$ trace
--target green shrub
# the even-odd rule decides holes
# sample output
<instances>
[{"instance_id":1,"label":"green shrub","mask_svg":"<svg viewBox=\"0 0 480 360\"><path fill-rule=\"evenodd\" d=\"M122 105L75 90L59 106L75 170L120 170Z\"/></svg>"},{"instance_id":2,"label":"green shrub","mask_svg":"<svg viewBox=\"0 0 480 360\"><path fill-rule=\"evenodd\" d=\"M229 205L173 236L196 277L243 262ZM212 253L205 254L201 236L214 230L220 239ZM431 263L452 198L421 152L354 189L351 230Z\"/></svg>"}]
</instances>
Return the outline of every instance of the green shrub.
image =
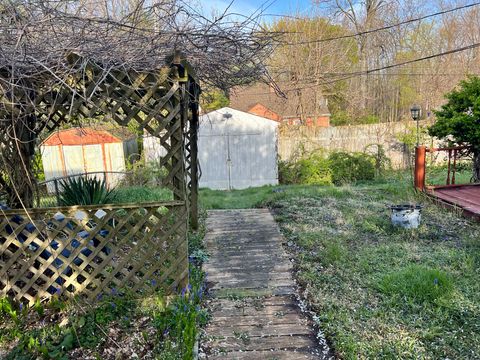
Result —
<instances>
[{"instance_id":1,"label":"green shrub","mask_svg":"<svg viewBox=\"0 0 480 360\"><path fill-rule=\"evenodd\" d=\"M288 184L298 184L321 185L332 185L332 176L328 161L321 153L317 152L311 154L296 161L295 160L288 162L279 162L279 179L281 183Z\"/></svg>"},{"instance_id":2,"label":"green shrub","mask_svg":"<svg viewBox=\"0 0 480 360\"><path fill-rule=\"evenodd\" d=\"M322 153L318 151L306 156L305 155L297 160L285 161L279 161L279 181L283 184L332 185L330 184L340 185L364 181L373 180L376 175L382 175L384 170L390 166L389 160L386 156L381 146L374 155L359 152L351 153L340 151L332 153L326 158Z\"/></svg>"},{"instance_id":3,"label":"green shrub","mask_svg":"<svg viewBox=\"0 0 480 360\"><path fill-rule=\"evenodd\" d=\"M298 161L295 167L295 173L298 179L300 184L315 185L332 185L332 173L329 164L328 160L320 154L313 154L308 157Z\"/></svg>"},{"instance_id":4,"label":"green shrub","mask_svg":"<svg viewBox=\"0 0 480 360\"><path fill-rule=\"evenodd\" d=\"M167 170L163 167L160 167L159 162L148 162L143 158L131 164L127 164L127 170L128 172L122 181L122 186L158 186L162 184L162 181L168 174Z\"/></svg>"},{"instance_id":5,"label":"green shrub","mask_svg":"<svg viewBox=\"0 0 480 360\"><path fill-rule=\"evenodd\" d=\"M380 121L378 117L374 115L366 115L359 117L357 123L360 124L378 124Z\"/></svg>"},{"instance_id":6,"label":"green shrub","mask_svg":"<svg viewBox=\"0 0 480 360\"><path fill-rule=\"evenodd\" d=\"M135 186L131 186L127 187L117 187L115 191L115 196L114 203L141 203L159 201L168 201L173 199L173 195L171 190L165 188L159 187Z\"/></svg>"},{"instance_id":7,"label":"green shrub","mask_svg":"<svg viewBox=\"0 0 480 360\"><path fill-rule=\"evenodd\" d=\"M375 159L370 155L363 153L334 152L328 158L329 166L331 170L332 180L335 185L339 185L358 182L356 181L371 180L375 179Z\"/></svg>"},{"instance_id":8,"label":"green shrub","mask_svg":"<svg viewBox=\"0 0 480 360\"><path fill-rule=\"evenodd\" d=\"M352 123L352 120L350 116L347 111L342 110L338 110L332 114L330 121L331 126L343 126L348 125Z\"/></svg>"},{"instance_id":9,"label":"green shrub","mask_svg":"<svg viewBox=\"0 0 480 360\"><path fill-rule=\"evenodd\" d=\"M451 278L445 273L437 269L433 269L417 265L411 265L399 271L386 275L382 278L379 285L380 290L384 293L389 295L398 296L407 299L420 302L432 302L440 298L449 296L453 290L453 283Z\"/></svg>"},{"instance_id":10,"label":"green shrub","mask_svg":"<svg viewBox=\"0 0 480 360\"><path fill-rule=\"evenodd\" d=\"M385 151L384 146L379 144L370 144L365 147L364 153L369 154L373 159L375 164L376 176L381 176L385 175L385 171L391 169L391 159L387 155Z\"/></svg>"},{"instance_id":11,"label":"green shrub","mask_svg":"<svg viewBox=\"0 0 480 360\"><path fill-rule=\"evenodd\" d=\"M297 183L295 177L295 172L294 170L295 166L295 162L293 161L287 161L279 160L278 165L279 182L282 184L293 184Z\"/></svg>"},{"instance_id":12,"label":"green shrub","mask_svg":"<svg viewBox=\"0 0 480 360\"><path fill-rule=\"evenodd\" d=\"M59 203L64 206L83 205L104 204L113 202L115 198L115 194L113 190L108 188L104 180L97 179L97 178L78 177L76 178L70 178L61 182L62 193L59 196Z\"/></svg>"}]
</instances>

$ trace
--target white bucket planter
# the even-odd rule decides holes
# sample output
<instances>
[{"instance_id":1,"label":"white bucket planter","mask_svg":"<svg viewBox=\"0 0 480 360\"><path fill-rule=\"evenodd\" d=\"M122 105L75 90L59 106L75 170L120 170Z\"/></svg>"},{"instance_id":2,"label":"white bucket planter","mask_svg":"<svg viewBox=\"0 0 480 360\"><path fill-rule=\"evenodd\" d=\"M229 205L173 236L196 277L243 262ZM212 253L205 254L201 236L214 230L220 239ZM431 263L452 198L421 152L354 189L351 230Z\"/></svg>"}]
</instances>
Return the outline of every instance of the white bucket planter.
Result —
<instances>
[{"instance_id":1,"label":"white bucket planter","mask_svg":"<svg viewBox=\"0 0 480 360\"><path fill-rule=\"evenodd\" d=\"M408 229L413 229L417 228L420 224L421 218L421 213L422 205L407 205L396 205L390 206L391 212L391 220L393 225Z\"/></svg>"}]
</instances>

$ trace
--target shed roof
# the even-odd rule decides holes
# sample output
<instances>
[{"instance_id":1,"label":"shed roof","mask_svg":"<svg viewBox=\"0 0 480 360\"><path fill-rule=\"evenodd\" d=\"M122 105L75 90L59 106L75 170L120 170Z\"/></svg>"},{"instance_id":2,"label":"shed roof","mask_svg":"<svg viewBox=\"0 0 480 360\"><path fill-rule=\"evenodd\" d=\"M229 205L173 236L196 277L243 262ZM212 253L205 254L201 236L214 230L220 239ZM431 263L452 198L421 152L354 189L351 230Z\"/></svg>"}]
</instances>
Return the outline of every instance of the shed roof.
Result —
<instances>
[{"instance_id":1,"label":"shed roof","mask_svg":"<svg viewBox=\"0 0 480 360\"><path fill-rule=\"evenodd\" d=\"M252 121L260 123L264 123L271 126L277 126L279 125L278 121L273 120L269 118L243 111L228 107L224 107L199 116L201 121L216 122L223 122L230 119L242 121Z\"/></svg>"},{"instance_id":2,"label":"shed roof","mask_svg":"<svg viewBox=\"0 0 480 360\"><path fill-rule=\"evenodd\" d=\"M84 145L111 143L121 143L122 140L106 131L102 130L97 130L90 128L73 128L71 129L61 130L52 134L44 141L42 145L49 146L54 146L61 145L65 146Z\"/></svg>"}]
</instances>

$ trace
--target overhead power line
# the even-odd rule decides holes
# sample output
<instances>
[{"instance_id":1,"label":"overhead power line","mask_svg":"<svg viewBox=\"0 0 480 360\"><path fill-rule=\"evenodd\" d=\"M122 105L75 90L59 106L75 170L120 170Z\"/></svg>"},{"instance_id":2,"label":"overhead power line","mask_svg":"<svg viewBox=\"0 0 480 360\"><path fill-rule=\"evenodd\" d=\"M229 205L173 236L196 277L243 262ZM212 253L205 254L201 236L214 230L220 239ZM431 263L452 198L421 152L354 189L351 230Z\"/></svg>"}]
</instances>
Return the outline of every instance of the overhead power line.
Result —
<instances>
[{"instance_id":1,"label":"overhead power line","mask_svg":"<svg viewBox=\"0 0 480 360\"><path fill-rule=\"evenodd\" d=\"M287 43L284 45L300 45L318 43L333 41L337 40L346 39L373 33L390 29L407 24L419 21L433 17L437 16L442 15L456 11L474 7L480 5L480 2L473 3L434 13L415 18L409 19L398 23L392 24L377 28L356 33L333 37L295 42Z\"/></svg>"},{"instance_id":2,"label":"overhead power line","mask_svg":"<svg viewBox=\"0 0 480 360\"><path fill-rule=\"evenodd\" d=\"M474 49L480 47L480 43L475 43L470 45L454 49L439 53L430 55L424 57L418 58L411 60L385 66L364 71L363 71L366 75L371 73L389 69L410 64L431 59L448 55L456 53Z\"/></svg>"},{"instance_id":3,"label":"overhead power line","mask_svg":"<svg viewBox=\"0 0 480 360\"><path fill-rule=\"evenodd\" d=\"M310 81L311 85L286 89L282 89L282 92L286 93L296 91L313 88L320 86L329 85L341 81L347 80L355 77L369 75L382 71L415 63L419 62L449 55L469 50L475 49L480 47L480 42L466 46L430 55L406 61L371 69L366 70L362 71L339 73L331 73L319 74L322 75L330 75L334 77L338 77L340 78L324 81L319 82L315 80ZM296 81L302 81L301 79ZM401 74L404 75L409 75L407 74Z\"/></svg>"}]
</instances>

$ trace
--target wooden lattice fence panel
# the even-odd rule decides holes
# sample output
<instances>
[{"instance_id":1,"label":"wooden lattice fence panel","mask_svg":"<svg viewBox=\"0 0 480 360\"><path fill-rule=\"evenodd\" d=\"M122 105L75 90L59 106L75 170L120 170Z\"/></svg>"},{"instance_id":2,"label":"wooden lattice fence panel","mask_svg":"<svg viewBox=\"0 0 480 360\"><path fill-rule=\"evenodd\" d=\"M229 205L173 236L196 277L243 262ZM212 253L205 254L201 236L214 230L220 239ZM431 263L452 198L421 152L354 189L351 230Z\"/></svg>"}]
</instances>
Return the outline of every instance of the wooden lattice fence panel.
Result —
<instances>
[{"instance_id":1,"label":"wooden lattice fence panel","mask_svg":"<svg viewBox=\"0 0 480 360\"><path fill-rule=\"evenodd\" d=\"M92 63L86 70L76 70L73 64L71 73L62 83L56 83L47 77L33 78L30 87L35 90L30 91L20 90L16 93L8 96L0 94L0 118L6 121L0 121L0 145L4 159L14 164L18 155L18 144L12 140L16 136L2 136L1 134L14 133L14 127L28 121L19 119L35 119L35 123L27 126L31 133L26 141L34 142L35 136L52 131L69 122L79 123L83 119L102 117L124 127L133 127L157 137L166 154L161 160L159 166L166 170L167 175L163 183L173 191L176 200L186 200L186 179L183 134L188 115L189 94L185 91L186 83L179 81L175 67L161 69L157 72L145 72L112 70L108 72ZM31 177L19 172L19 179ZM0 88L3 81L0 77ZM8 153L5 149L12 149Z\"/></svg>"},{"instance_id":2,"label":"wooden lattice fence panel","mask_svg":"<svg viewBox=\"0 0 480 360\"><path fill-rule=\"evenodd\" d=\"M166 203L153 203L138 205L101 205L77 207L19 210L1 210L0 223L0 295L8 295L22 302L31 304L38 298L48 298L55 294L62 294L69 297L77 295L93 300L104 293L108 293L115 288L127 288L140 293L161 288L168 294L176 291L188 282L188 245L186 237L186 227L187 217L185 203L179 201Z\"/></svg>"},{"instance_id":3,"label":"wooden lattice fence panel","mask_svg":"<svg viewBox=\"0 0 480 360\"><path fill-rule=\"evenodd\" d=\"M49 73L33 76L26 87L10 93L0 94L0 143L3 159L19 169L25 169L8 178L14 184L5 184L4 188L18 190L19 179L31 179L28 166L17 167L19 154L25 158L30 156L30 148L21 144L34 144L41 135L57 129L66 123L82 123L82 120L102 117L121 126L133 127L157 137L166 154L160 160L159 166L167 171L162 183L171 190L177 203L133 205L97 206L0 211L0 295L7 295L27 303L59 293L70 297L78 294L89 299L94 299L99 295L116 287L127 287L133 291L140 292L161 287L168 293L188 282L188 245L186 230L189 216L187 210L196 215L197 181L195 145L196 137L188 127L188 118L194 113L192 104L198 104L199 86L180 64L150 72L127 70L107 70L92 63L85 67L75 68L82 62L73 54L68 59L72 67L70 72L53 76ZM33 200L17 204L11 190L9 206L32 206ZM10 134L18 134L18 129L28 129L20 140ZM25 184L20 190L23 196L31 185Z\"/></svg>"}]
</instances>

